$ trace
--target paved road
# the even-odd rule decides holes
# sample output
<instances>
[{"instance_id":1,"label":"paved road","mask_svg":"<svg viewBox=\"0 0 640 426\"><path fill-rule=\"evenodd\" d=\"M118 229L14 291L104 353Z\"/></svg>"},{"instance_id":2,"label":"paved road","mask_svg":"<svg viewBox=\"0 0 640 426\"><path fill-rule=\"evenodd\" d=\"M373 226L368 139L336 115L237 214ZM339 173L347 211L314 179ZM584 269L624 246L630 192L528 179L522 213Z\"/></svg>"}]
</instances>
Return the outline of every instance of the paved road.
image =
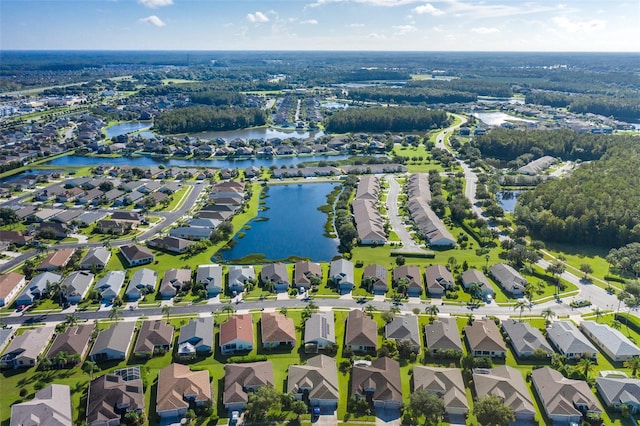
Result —
<instances>
[{"instance_id":1,"label":"paved road","mask_svg":"<svg viewBox=\"0 0 640 426\"><path fill-rule=\"evenodd\" d=\"M389 221L394 231L400 239L405 249L416 250L420 250L422 249L419 244L414 241L403 222L403 219L400 213L398 200L401 188L394 175L385 175L386 181L388 182L389 186L387 197L387 210Z\"/></svg>"}]
</instances>

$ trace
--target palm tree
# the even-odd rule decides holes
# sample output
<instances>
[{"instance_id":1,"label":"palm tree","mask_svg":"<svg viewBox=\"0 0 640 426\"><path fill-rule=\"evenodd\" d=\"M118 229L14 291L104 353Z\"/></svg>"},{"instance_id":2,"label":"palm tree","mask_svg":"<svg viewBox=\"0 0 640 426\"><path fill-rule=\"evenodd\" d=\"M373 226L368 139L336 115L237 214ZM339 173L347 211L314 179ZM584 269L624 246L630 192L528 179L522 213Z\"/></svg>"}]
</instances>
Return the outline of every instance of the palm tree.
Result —
<instances>
[{"instance_id":1,"label":"palm tree","mask_svg":"<svg viewBox=\"0 0 640 426\"><path fill-rule=\"evenodd\" d=\"M76 326L78 323L78 317L74 312L73 314L67 315L65 321L66 324L70 327Z\"/></svg>"},{"instance_id":2,"label":"palm tree","mask_svg":"<svg viewBox=\"0 0 640 426\"><path fill-rule=\"evenodd\" d=\"M83 371L90 375L90 380L93 380L94 376L94 372L95 373L101 370L100 369L96 363L92 361L86 361L83 365L82 370L83 368Z\"/></svg>"},{"instance_id":3,"label":"palm tree","mask_svg":"<svg viewBox=\"0 0 640 426\"><path fill-rule=\"evenodd\" d=\"M222 312L224 312L227 314L227 318L232 314L235 312L235 308L231 305L229 304L226 305L222 307Z\"/></svg>"},{"instance_id":4,"label":"palm tree","mask_svg":"<svg viewBox=\"0 0 640 426\"><path fill-rule=\"evenodd\" d=\"M64 351L60 351L62 352L58 352L54 357L54 360L58 367L59 368L63 367L69 362L69 358L68 354Z\"/></svg>"},{"instance_id":5,"label":"palm tree","mask_svg":"<svg viewBox=\"0 0 640 426\"><path fill-rule=\"evenodd\" d=\"M472 313L467 313L469 314L466 314L467 319L467 323L468 325L472 325L474 323L475 317Z\"/></svg>"},{"instance_id":6,"label":"palm tree","mask_svg":"<svg viewBox=\"0 0 640 426\"><path fill-rule=\"evenodd\" d=\"M639 369L640 371L640 358L639 356L635 356L626 360L623 364L624 367L632 370L631 374L634 378Z\"/></svg>"},{"instance_id":7,"label":"palm tree","mask_svg":"<svg viewBox=\"0 0 640 426\"><path fill-rule=\"evenodd\" d=\"M430 315L430 321L433 321L434 317L439 313L439 308L435 305L431 304L425 308L425 312Z\"/></svg>"},{"instance_id":8,"label":"palm tree","mask_svg":"<svg viewBox=\"0 0 640 426\"><path fill-rule=\"evenodd\" d=\"M592 360L588 358L583 358L578 362L577 369L581 370L586 380L590 379L589 378L589 373L593 370L594 364Z\"/></svg>"},{"instance_id":9,"label":"palm tree","mask_svg":"<svg viewBox=\"0 0 640 426\"><path fill-rule=\"evenodd\" d=\"M621 326L622 328L622 324L619 320L615 319L617 320L612 321L611 326L613 328L616 330L620 330Z\"/></svg>"},{"instance_id":10,"label":"palm tree","mask_svg":"<svg viewBox=\"0 0 640 426\"><path fill-rule=\"evenodd\" d=\"M550 308L545 308L541 313L543 317L547 323L556 315L554 311Z\"/></svg>"},{"instance_id":11,"label":"palm tree","mask_svg":"<svg viewBox=\"0 0 640 426\"><path fill-rule=\"evenodd\" d=\"M620 309L621 303L626 301L626 300L629 296L629 294L624 291L622 291L617 294L617 298L619 302L617 310L619 313Z\"/></svg>"},{"instance_id":12,"label":"palm tree","mask_svg":"<svg viewBox=\"0 0 640 426\"><path fill-rule=\"evenodd\" d=\"M522 314L524 310L528 308L530 311L531 309L530 305L523 299L519 299L521 300L517 300L514 306L514 310L520 310L519 321L521 321Z\"/></svg>"},{"instance_id":13,"label":"palm tree","mask_svg":"<svg viewBox=\"0 0 640 426\"><path fill-rule=\"evenodd\" d=\"M311 311L315 311L318 310L318 306L317 303L312 300L310 300L307 305L308 307Z\"/></svg>"},{"instance_id":14,"label":"palm tree","mask_svg":"<svg viewBox=\"0 0 640 426\"><path fill-rule=\"evenodd\" d=\"M376 307L370 304L368 304L365 308L365 312L368 313L366 314L372 318L373 318L374 313L377 311Z\"/></svg>"},{"instance_id":15,"label":"palm tree","mask_svg":"<svg viewBox=\"0 0 640 426\"><path fill-rule=\"evenodd\" d=\"M109 312L109 319L117 322L119 318L120 314L122 310L121 308L116 306L112 306L111 310Z\"/></svg>"},{"instance_id":16,"label":"palm tree","mask_svg":"<svg viewBox=\"0 0 640 426\"><path fill-rule=\"evenodd\" d=\"M476 299L481 299L481 284L476 282L470 284L469 291L472 301Z\"/></svg>"},{"instance_id":17,"label":"palm tree","mask_svg":"<svg viewBox=\"0 0 640 426\"><path fill-rule=\"evenodd\" d=\"M170 315L172 307L170 306L172 305L163 305L162 308L162 314L165 315L166 315L167 321L168 323Z\"/></svg>"},{"instance_id":18,"label":"palm tree","mask_svg":"<svg viewBox=\"0 0 640 426\"><path fill-rule=\"evenodd\" d=\"M286 317L287 313L288 313L288 309L285 307L281 307L283 308L280 308L279 312Z\"/></svg>"},{"instance_id":19,"label":"palm tree","mask_svg":"<svg viewBox=\"0 0 640 426\"><path fill-rule=\"evenodd\" d=\"M598 324L599 320L603 314L602 310L599 309L601 308L596 307L593 311L596 317L596 321Z\"/></svg>"}]
</instances>

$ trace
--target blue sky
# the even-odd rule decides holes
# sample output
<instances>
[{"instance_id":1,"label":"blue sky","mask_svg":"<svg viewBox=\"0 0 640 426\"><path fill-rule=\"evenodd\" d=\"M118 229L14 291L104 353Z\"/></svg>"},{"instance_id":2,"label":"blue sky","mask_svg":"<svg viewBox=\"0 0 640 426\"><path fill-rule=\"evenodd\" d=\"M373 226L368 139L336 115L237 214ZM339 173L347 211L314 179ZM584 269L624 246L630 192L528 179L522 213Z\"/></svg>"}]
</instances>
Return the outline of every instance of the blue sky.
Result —
<instances>
[{"instance_id":1,"label":"blue sky","mask_svg":"<svg viewBox=\"0 0 640 426\"><path fill-rule=\"evenodd\" d=\"M483 0L282 0L278 1L236 0L0 0L0 49L205 50L403 50L428 51L640 51L640 0L571 0L559 1Z\"/></svg>"}]
</instances>

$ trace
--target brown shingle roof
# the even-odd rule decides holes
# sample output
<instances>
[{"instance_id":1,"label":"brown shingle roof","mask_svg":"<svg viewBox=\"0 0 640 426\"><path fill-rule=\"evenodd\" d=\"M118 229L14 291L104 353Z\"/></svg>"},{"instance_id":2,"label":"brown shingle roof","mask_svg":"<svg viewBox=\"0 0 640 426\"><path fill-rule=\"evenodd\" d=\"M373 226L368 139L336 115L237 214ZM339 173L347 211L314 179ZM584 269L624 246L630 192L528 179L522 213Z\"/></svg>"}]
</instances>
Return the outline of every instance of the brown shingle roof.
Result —
<instances>
[{"instance_id":1,"label":"brown shingle roof","mask_svg":"<svg viewBox=\"0 0 640 426\"><path fill-rule=\"evenodd\" d=\"M501 334L493 320L487 319L480 320L476 320L472 325L465 327L465 334L469 343L471 350L494 351L501 351L506 352L507 349Z\"/></svg>"},{"instance_id":2,"label":"brown shingle roof","mask_svg":"<svg viewBox=\"0 0 640 426\"><path fill-rule=\"evenodd\" d=\"M153 321L144 321L139 332L134 349L134 353L153 352L156 346L171 346L173 338L174 328L159 320L155 320Z\"/></svg>"},{"instance_id":3,"label":"brown shingle roof","mask_svg":"<svg viewBox=\"0 0 640 426\"><path fill-rule=\"evenodd\" d=\"M274 385L273 368L271 361L237 364L229 364L225 365L225 369L223 401L224 404L239 402L248 402L247 390L254 390L261 386Z\"/></svg>"},{"instance_id":4,"label":"brown shingle roof","mask_svg":"<svg viewBox=\"0 0 640 426\"><path fill-rule=\"evenodd\" d=\"M92 323L69 328L63 333L57 335L51 347L47 353L47 358L51 359L61 352L65 352L69 355L73 355L77 354L82 355L87 347L88 344L95 325Z\"/></svg>"},{"instance_id":5,"label":"brown shingle roof","mask_svg":"<svg viewBox=\"0 0 640 426\"><path fill-rule=\"evenodd\" d=\"M69 261L71 257L74 253L76 249L70 248L66 248L57 250L51 253L38 265L37 270L45 269L59 269L65 266Z\"/></svg>"},{"instance_id":6,"label":"brown shingle roof","mask_svg":"<svg viewBox=\"0 0 640 426\"><path fill-rule=\"evenodd\" d=\"M345 343L348 345L352 345L377 347L377 326L376 322L367 316L360 310L356 309L349 312L346 328L346 336Z\"/></svg>"},{"instance_id":7,"label":"brown shingle roof","mask_svg":"<svg viewBox=\"0 0 640 426\"><path fill-rule=\"evenodd\" d=\"M158 379L156 405L156 411L159 413L170 410L189 407L189 403L184 399L187 397L195 397L196 402L211 400L212 391L209 379L209 373L207 370L199 371L191 371L188 366L174 363L160 370L158 375Z\"/></svg>"},{"instance_id":8,"label":"brown shingle roof","mask_svg":"<svg viewBox=\"0 0 640 426\"><path fill-rule=\"evenodd\" d=\"M268 313L263 312L261 316L261 326L262 342L263 344L273 342L283 342L296 341L295 325L293 319L287 317L279 313L273 312Z\"/></svg>"},{"instance_id":9,"label":"brown shingle roof","mask_svg":"<svg viewBox=\"0 0 640 426\"><path fill-rule=\"evenodd\" d=\"M247 314L240 314L229 318L226 322L221 324L220 329L220 334L219 338L221 346L226 344L234 340L238 339L249 342L253 342L253 324L251 315Z\"/></svg>"},{"instance_id":10,"label":"brown shingle roof","mask_svg":"<svg viewBox=\"0 0 640 426\"><path fill-rule=\"evenodd\" d=\"M401 383L399 363L391 358L385 357L376 359L370 366L354 366L352 372L352 391L364 396L367 389L373 388L373 394L372 396L374 401L391 401L402 402L402 387Z\"/></svg>"}]
</instances>

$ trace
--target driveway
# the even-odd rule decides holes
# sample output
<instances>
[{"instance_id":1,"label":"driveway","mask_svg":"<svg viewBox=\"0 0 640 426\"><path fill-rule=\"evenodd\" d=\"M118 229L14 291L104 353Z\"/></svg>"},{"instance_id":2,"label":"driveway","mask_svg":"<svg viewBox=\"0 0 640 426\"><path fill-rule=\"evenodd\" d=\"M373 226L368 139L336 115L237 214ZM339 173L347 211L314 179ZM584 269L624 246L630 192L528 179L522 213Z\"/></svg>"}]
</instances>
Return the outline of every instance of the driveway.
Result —
<instances>
[{"instance_id":1,"label":"driveway","mask_svg":"<svg viewBox=\"0 0 640 426\"><path fill-rule=\"evenodd\" d=\"M312 421L312 424L319 426L335 426L339 423L337 418L337 414L335 412L332 414L320 414L315 422Z\"/></svg>"}]
</instances>

